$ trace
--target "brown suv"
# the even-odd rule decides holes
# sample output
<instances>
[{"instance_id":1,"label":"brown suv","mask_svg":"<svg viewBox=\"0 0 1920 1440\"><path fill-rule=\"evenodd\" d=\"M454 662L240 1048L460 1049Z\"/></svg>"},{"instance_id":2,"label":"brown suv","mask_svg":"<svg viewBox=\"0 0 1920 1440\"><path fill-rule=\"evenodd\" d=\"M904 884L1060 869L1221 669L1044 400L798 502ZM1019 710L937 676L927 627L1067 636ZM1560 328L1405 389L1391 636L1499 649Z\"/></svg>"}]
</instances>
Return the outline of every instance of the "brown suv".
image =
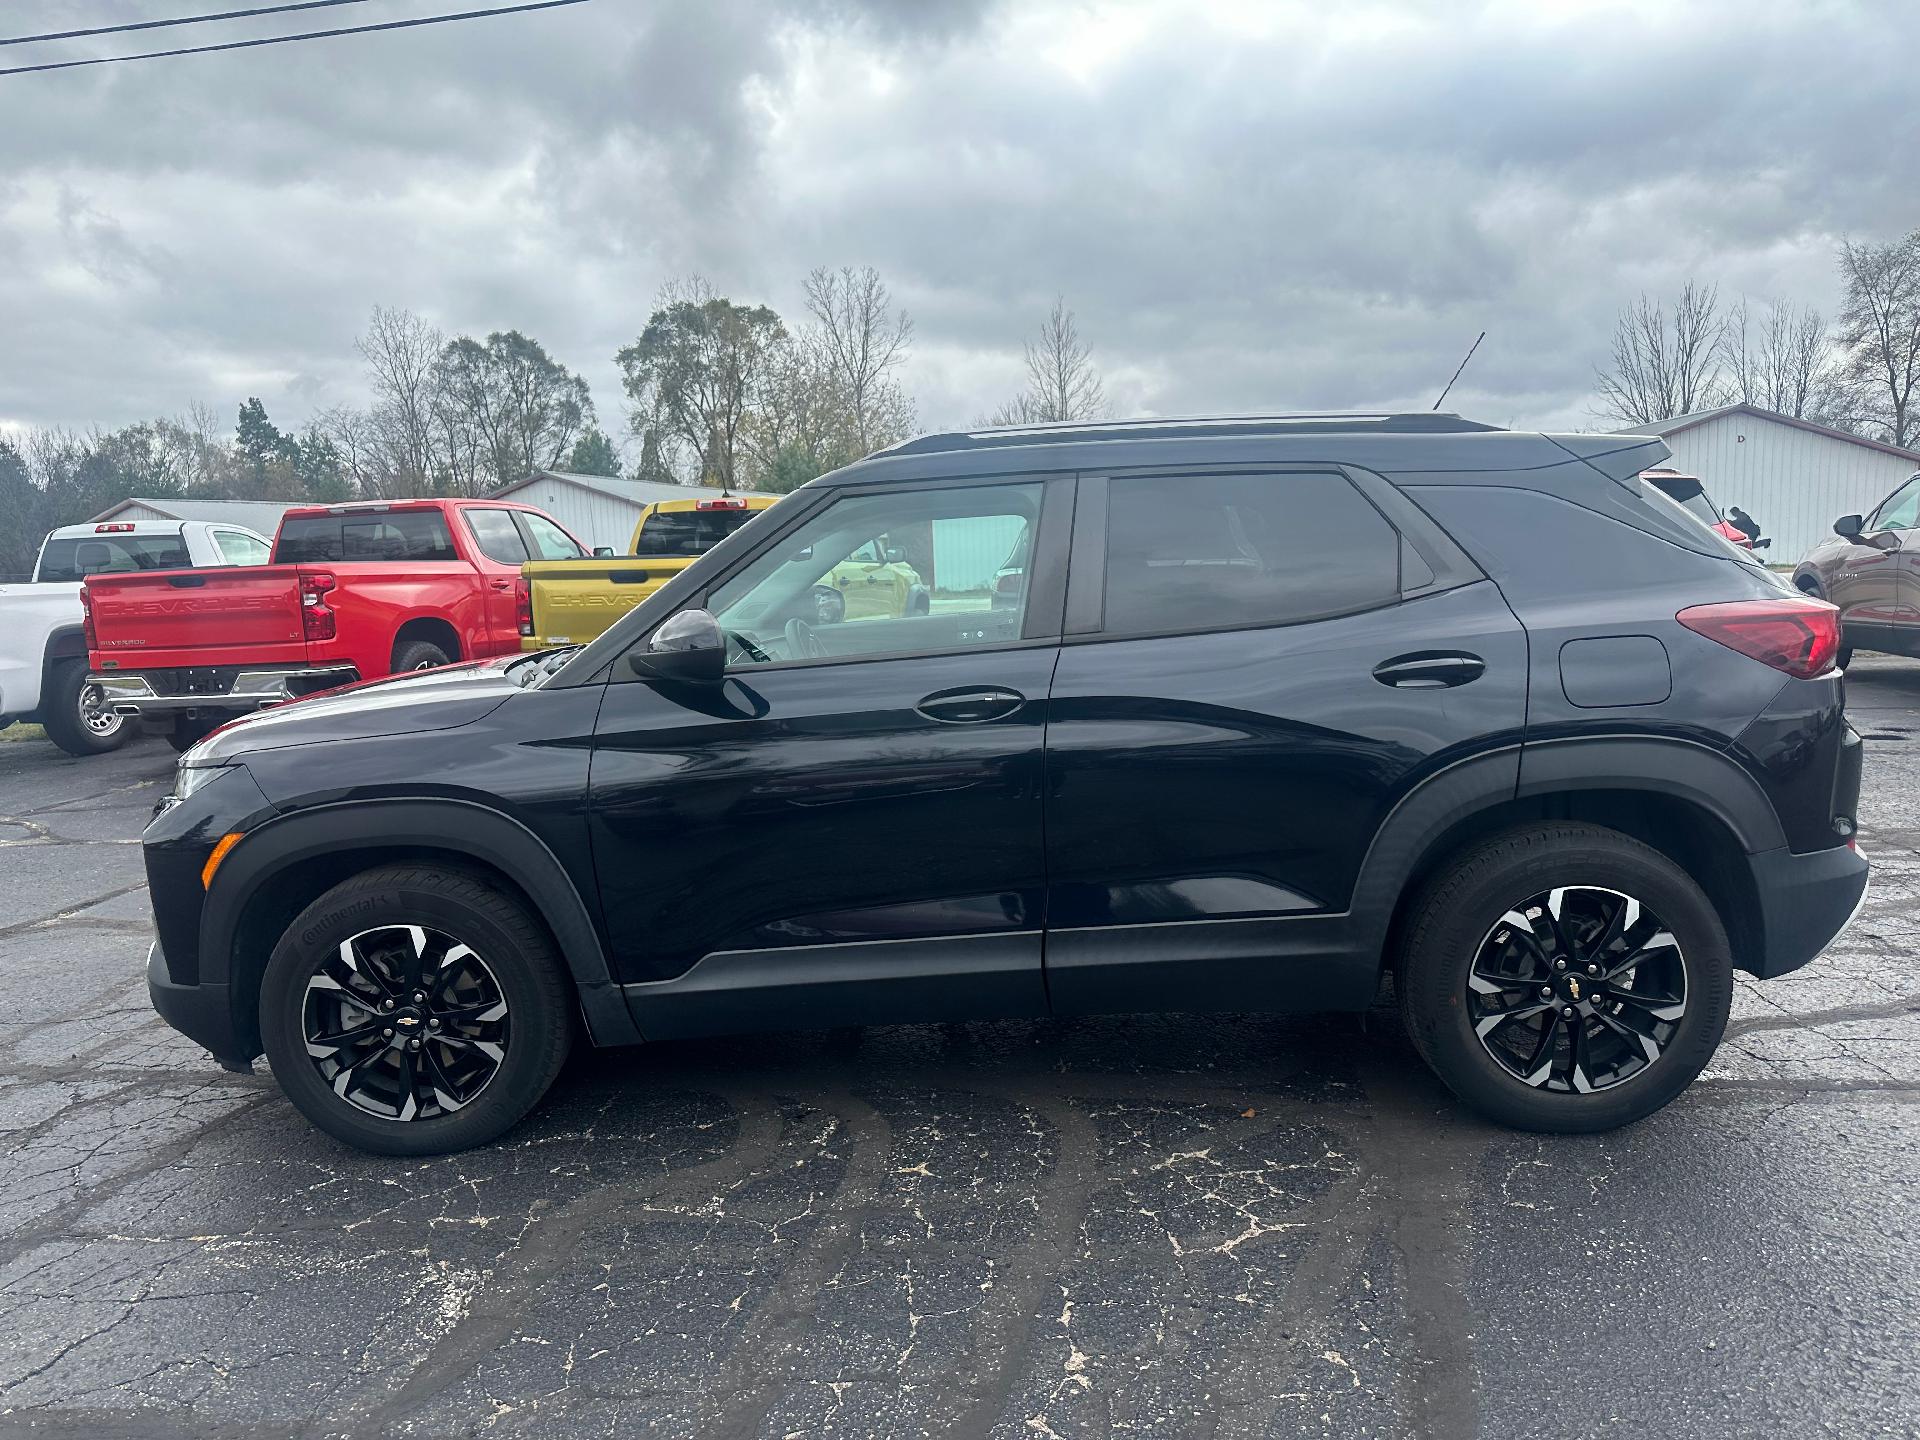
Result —
<instances>
[{"instance_id":1,"label":"brown suv","mask_svg":"<svg viewBox=\"0 0 1920 1440\"><path fill-rule=\"evenodd\" d=\"M1854 648L1920 656L1920 473L1915 473L1867 516L1845 515L1834 523L1835 538L1818 543L1795 569L1794 582L1804 592L1833 602L1842 612L1843 640L1837 663L1845 666Z\"/></svg>"}]
</instances>

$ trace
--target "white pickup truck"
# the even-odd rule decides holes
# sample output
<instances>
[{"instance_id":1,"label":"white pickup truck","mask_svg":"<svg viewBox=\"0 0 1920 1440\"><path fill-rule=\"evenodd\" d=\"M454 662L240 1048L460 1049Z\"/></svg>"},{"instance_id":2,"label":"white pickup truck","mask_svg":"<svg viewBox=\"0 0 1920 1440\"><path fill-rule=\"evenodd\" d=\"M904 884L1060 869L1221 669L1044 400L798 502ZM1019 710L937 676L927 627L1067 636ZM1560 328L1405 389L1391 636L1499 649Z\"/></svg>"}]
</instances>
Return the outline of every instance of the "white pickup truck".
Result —
<instances>
[{"instance_id":1,"label":"white pickup truck","mask_svg":"<svg viewBox=\"0 0 1920 1440\"><path fill-rule=\"evenodd\" d=\"M0 729L16 721L39 721L53 742L71 755L86 756L118 749L139 723L98 704L89 709L83 698L88 656L81 588L87 575L265 564L271 544L256 532L231 524L197 521L121 521L64 526L51 532L43 542L31 583L0 585Z\"/></svg>"}]
</instances>

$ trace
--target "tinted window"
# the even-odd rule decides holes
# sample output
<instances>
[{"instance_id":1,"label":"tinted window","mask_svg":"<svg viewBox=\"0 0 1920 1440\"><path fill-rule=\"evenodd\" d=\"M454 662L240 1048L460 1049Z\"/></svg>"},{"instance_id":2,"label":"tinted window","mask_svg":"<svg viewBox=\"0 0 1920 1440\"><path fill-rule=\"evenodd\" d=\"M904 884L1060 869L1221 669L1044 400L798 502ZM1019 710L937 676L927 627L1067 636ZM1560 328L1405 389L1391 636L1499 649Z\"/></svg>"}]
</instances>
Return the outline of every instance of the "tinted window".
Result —
<instances>
[{"instance_id":1,"label":"tinted window","mask_svg":"<svg viewBox=\"0 0 1920 1440\"><path fill-rule=\"evenodd\" d=\"M1920 476L1915 476L1881 504L1867 528L1871 530L1906 529L1920 528Z\"/></svg>"},{"instance_id":2,"label":"tinted window","mask_svg":"<svg viewBox=\"0 0 1920 1440\"><path fill-rule=\"evenodd\" d=\"M535 558L546 560L581 558L586 554L581 547L560 527L543 516L519 512L519 519L524 526Z\"/></svg>"},{"instance_id":3,"label":"tinted window","mask_svg":"<svg viewBox=\"0 0 1920 1440\"><path fill-rule=\"evenodd\" d=\"M1044 486L1029 483L847 496L814 515L714 591L708 606L733 639L732 664L958 650L1019 640L1025 620L1026 586L997 586L1001 564L1036 525Z\"/></svg>"},{"instance_id":4,"label":"tinted window","mask_svg":"<svg viewBox=\"0 0 1920 1440\"><path fill-rule=\"evenodd\" d=\"M238 531L221 530L214 532L214 540L223 560L230 565L256 565L266 563L270 547L254 537Z\"/></svg>"},{"instance_id":5,"label":"tinted window","mask_svg":"<svg viewBox=\"0 0 1920 1440\"><path fill-rule=\"evenodd\" d=\"M282 523L275 545L274 558L283 563L414 560L419 561L451 561L458 558L443 514L436 510L356 513L290 518Z\"/></svg>"},{"instance_id":6,"label":"tinted window","mask_svg":"<svg viewBox=\"0 0 1920 1440\"><path fill-rule=\"evenodd\" d=\"M1111 633L1148 633L1281 624L1387 603L1398 596L1400 543L1396 531L1342 476L1329 473L1287 473L1113 479L1110 483L1104 629Z\"/></svg>"},{"instance_id":7,"label":"tinted window","mask_svg":"<svg viewBox=\"0 0 1920 1440\"><path fill-rule=\"evenodd\" d=\"M45 543L36 578L44 582L75 582L87 575L191 568L192 562L183 537L176 534L147 536L109 535L51 539Z\"/></svg>"},{"instance_id":8,"label":"tinted window","mask_svg":"<svg viewBox=\"0 0 1920 1440\"><path fill-rule=\"evenodd\" d=\"M504 510L475 508L463 510L464 519L483 553L496 562L518 566L528 558L526 547L512 513Z\"/></svg>"},{"instance_id":9,"label":"tinted window","mask_svg":"<svg viewBox=\"0 0 1920 1440\"><path fill-rule=\"evenodd\" d=\"M656 511L646 518L641 528L635 555L651 558L692 558L706 553L745 523L756 512L740 509L707 511L695 510Z\"/></svg>"}]
</instances>

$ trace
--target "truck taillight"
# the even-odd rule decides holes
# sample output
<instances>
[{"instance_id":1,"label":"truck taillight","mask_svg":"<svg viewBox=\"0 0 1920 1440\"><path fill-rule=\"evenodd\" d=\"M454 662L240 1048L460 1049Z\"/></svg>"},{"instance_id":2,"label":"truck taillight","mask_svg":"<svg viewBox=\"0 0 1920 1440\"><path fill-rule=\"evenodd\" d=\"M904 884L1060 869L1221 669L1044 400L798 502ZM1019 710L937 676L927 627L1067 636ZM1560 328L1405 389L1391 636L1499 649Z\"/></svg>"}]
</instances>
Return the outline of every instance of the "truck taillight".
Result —
<instances>
[{"instance_id":1,"label":"truck taillight","mask_svg":"<svg viewBox=\"0 0 1920 1440\"><path fill-rule=\"evenodd\" d=\"M1800 679L1816 678L1832 668L1840 643L1839 609L1829 603L1808 598L1783 598L1698 605L1681 610L1675 617L1681 625L1720 644Z\"/></svg>"},{"instance_id":2,"label":"truck taillight","mask_svg":"<svg viewBox=\"0 0 1920 1440\"><path fill-rule=\"evenodd\" d=\"M336 614L327 603L327 596L337 585L337 579L331 574L315 573L301 576L301 609L304 637L307 641L321 641L334 639L337 632Z\"/></svg>"},{"instance_id":3,"label":"truck taillight","mask_svg":"<svg viewBox=\"0 0 1920 1440\"><path fill-rule=\"evenodd\" d=\"M515 582L516 615L518 632L523 638L535 635L532 611L530 582L523 578Z\"/></svg>"},{"instance_id":4,"label":"truck taillight","mask_svg":"<svg viewBox=\"0 0 1920 1440\"><path fill-rule=\"evenodd\" d=\"M83 582L80 594L83 617L84 643L89 651L99 650L98 637L88 589Z\"/></svg>"}]
</instances>

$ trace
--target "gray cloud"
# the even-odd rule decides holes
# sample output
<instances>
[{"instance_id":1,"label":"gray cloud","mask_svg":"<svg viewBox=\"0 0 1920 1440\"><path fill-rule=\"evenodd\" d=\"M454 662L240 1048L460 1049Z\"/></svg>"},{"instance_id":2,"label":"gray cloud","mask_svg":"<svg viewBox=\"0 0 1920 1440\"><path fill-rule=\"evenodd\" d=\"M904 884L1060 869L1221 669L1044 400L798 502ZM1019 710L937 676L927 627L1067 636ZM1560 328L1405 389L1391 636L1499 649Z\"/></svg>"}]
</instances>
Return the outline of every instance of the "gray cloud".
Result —
<instances>
[{"instance_id":1,"label":"gray cloud","mask_svg":"<svg viewBox=\"0 0 1920 1440\"><path fill-rule=\"evenodd\" d=\"M591 379L603 416L619 412L612 353L637 331L662 280L698 268L725 291L797 311L800 279L814 263L875 263L917 320L909 379L927 423L966 423L1018 384L1021 343L1057 292L1066 294L1122 408L1159 411L1428 404L1476 332L1491 332L1453 402L1497 423L1578 425L1618 307L1696 274L1736 291L1835 305L1832 251L1839 234L1889 235L1914 227L1920 112L1907 93L1920 12L1871 3L1521 4L1214 5L641 3L602 0L570 10L378 37L0 80L0 421L111 424L259 393L287 421L361 392L352 341L372 303L411 305L450 331L522 327ZM131 17L174 12L169 0L88 7ZM430 13L431 0L382 0L382 14Z\"/></svg>"}]
</instances>

